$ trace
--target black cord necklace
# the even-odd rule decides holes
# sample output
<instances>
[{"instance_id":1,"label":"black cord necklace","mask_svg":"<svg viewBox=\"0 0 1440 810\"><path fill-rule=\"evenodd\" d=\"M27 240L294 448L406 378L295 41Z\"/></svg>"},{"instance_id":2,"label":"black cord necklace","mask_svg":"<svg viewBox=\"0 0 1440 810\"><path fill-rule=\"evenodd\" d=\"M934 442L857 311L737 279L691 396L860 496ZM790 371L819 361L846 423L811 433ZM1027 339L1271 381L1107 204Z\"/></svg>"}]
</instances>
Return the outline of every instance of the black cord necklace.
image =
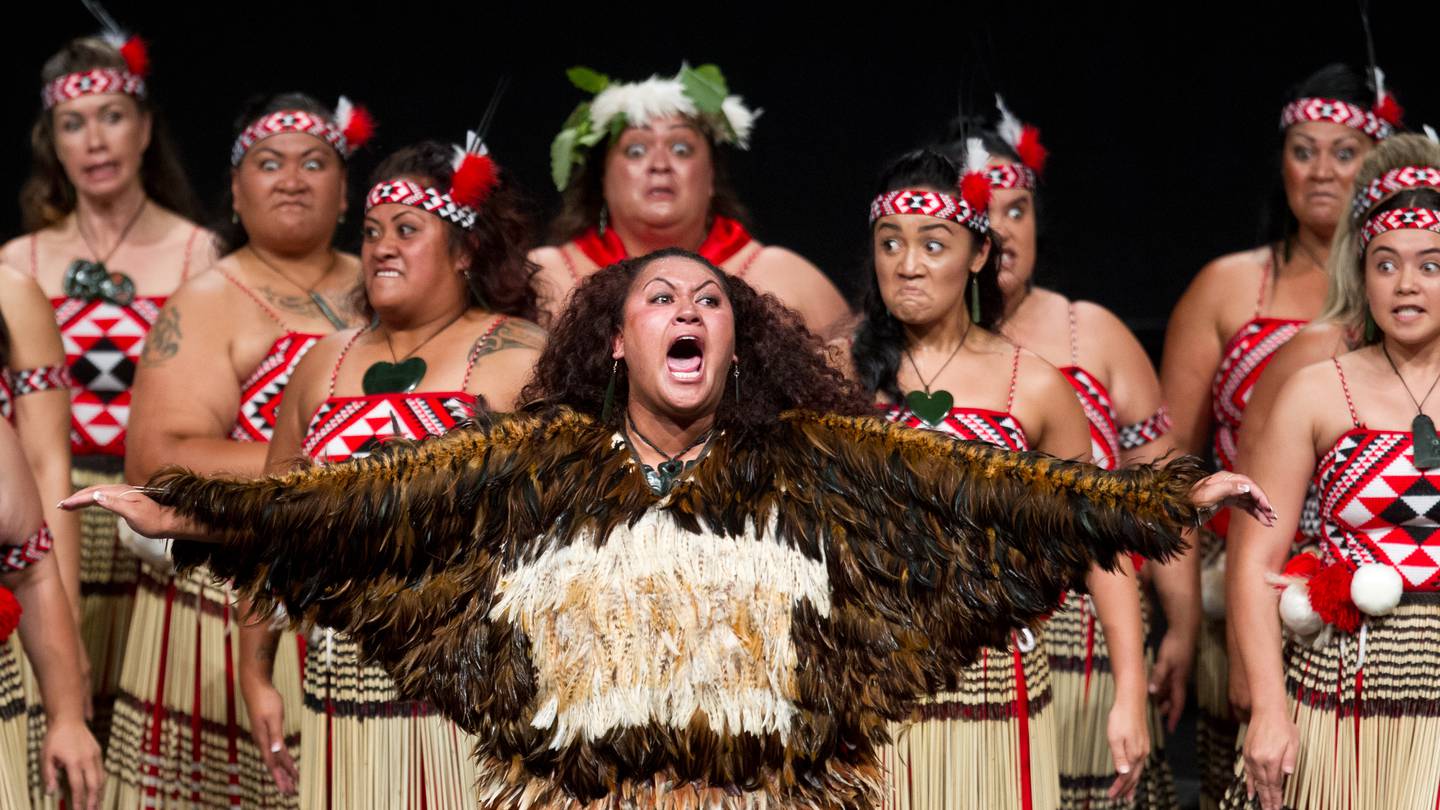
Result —
<instances>
[{"instance_id":1,"label":"black cord necklace","mask_svg":"<svg viewBox=\"0 0 1440 810\"><path fill-rule=\"evenodd\" d=\"M967 324L960 341L950 355L928 382L923 377L908 348L903 349L904 354L922 385L924 391L911 391L905 395L905 405L910 411L932 427L940 425L953 408L954 398L949 390L942 389L932 390L931 386L940 376L963 347L973 322Z\"/></svg>"},{"instance_id":2,"label":"black cord necklace","mask_svg":"<svg viewBox=\"0 0 1440 810\"><path fill-rule=\"evenodd\" d=\"M134 302L136 290L133 280L125 273L107 270L106 264L124 243L127 237L148 206L148 198L142 198L141 204L122 229L116 241L102 257L86 235L78 208L75 215L77 231L94 259L74 259L68 267L62 280L62 291L69 298L91 301L101 299L125 307Z\"/></svg>"},{"instance_id":3,"label":"black cord necklace","mask_svg":"<svg viewBox=\"0 0 1440 810\"><path fill-rule=\"evenodd\" d=\"M339 256L336 251L332 250L330 263L317 281L308 288L295 281L275 264L262 255L251 246L250 253L258 260L276 274L293 286L303 291L323 317L337 330L343 330L349 325L343 318L339 317L331 307L326 299L314 289L331 273L338 261Z\"/></svg>"},{"instance_id":4,"label":"black cord necklace","mask_svg":"<svg viewBox=\"0 0 1440 810\"><path fill-rule=\"evenodd\" d=\"M647 478L653 489L662 494L668 492L677 478L690 466L697 462L704 455L703 451L697 458L688 462L680 461L681 457L697 447L708 444L713 434L713 429L705 431L690 445L674 455L668 454L640 432L631 417L627 414L628 430L645 445L666 459L653 469L641 461L641 465L647 473Z\"/></svg>"},{"instance_id":5,"label":"black cord necklace","mask_svg":"<svg viewBox=\"0 0 1440 810\"><path fill-rule=\"evenodd\" d=\"M1440 438L1437 434L1433 420L1423 412L1423 406L1440 383L1440 375L1431 385L1424 398L1417 401L1390 355L1383 339L1381 343L1382 353L1418 411L1411 424L1414 464L1417 469L1431 469L1440 466Z\"/></svg>"},{"instance_id":6,"label":"black cord necklace","mask_svg":"<svg viewBox=\"0 0 1440 810\"><path fill-rule=\"evenodd\" d=\"M391 341L390 330L377 322L375 330L384 329L384 338L393 362L377 361L368 367L362 378L362 390L367 395L386 393L408 393L415 390L427 372L427 363L423 358L415 356L422 348L464 316L468 310L463 310L440 328L411 349L402 359L396 357Z\"/></svg>"}]
</instances>

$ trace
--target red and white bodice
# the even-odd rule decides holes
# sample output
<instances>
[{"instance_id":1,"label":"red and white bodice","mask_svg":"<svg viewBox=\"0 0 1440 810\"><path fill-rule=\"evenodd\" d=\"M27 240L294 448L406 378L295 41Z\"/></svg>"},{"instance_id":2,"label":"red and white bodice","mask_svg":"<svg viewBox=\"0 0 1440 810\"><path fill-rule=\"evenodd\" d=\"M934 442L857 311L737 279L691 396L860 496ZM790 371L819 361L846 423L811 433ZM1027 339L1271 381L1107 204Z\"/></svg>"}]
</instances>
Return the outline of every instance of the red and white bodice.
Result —
<instances>
[{"instance_id":1,"label":"red and white bodice","mask_svg":"<svg viewBox=\"0 0 1440 810\"><path fill-rule=\"evenodd\" d=\"M1004 449L1018 452L1030 449L1023 427L1015 416L1007 411L959 407L952 408L938 425L932 425L919 417L902 405L891 405L886 408L885 417L887 421L909 427L935 430L967 440L984 442Z\"/></svg>"},{"instance_id":2,"label":"red and white bodice","mask_svg":"<svg viewBox=\"0 0 1440 810\"><path fill-rule=\"evenodd\" d=\"M1368 562L1392 565L1401 575L1406 590L1440 591L1440 469L1418 470L1414 465L1413 435L1409 432L1372 430L1359 425L1342 435L1322 460L1317 475L1321 498L1322 548L1325 561L1343 561L1353 569Z\"/></svg>"},{"instance_id":3,"label":"red and white bodice","mask_svg":"<svg viewBox=\"0 0 1440 810\"><path fill-rule=\"evenodd\" d=\"M377 444L394 437L413 439L441 435L472 416L479 400L473 395L458 391L404 394L394 393L344 397L331 396L318 407L310 421L302 447L305 456L322 463L336 463L368 455Z\"/></svg>"},{"instance_id":4,"label":"red and white bodice","mask_svg":"<svg viewBox=\"0 0 1440 810\"><path fill-rule=\"evenodd\" d=\"M146 335L157 319L166 299L155 297L138 297L124 306L104 300L57 298L51 299L72 381L72 414L71 443L73 455L125 455L124 441L131 400L131 387Z\"/></svg>"},{"instance_id":5,"label":"red and white bodice","mask_svg":"<svg viewBox=\"0 0 1440 810\"><path fill-rule=\"evenodd\" d=\"M1070 365L1059 369L1074 389L1085 413L1089 425L1091 441L1091 456L1094 463L1104 469L1113 470L1119 466L1121 442L1116 413L1108 390L1100 380L1078 365Z\"/></svg>"},{"instance_id":6,"label":"red and white bodice","mask_svg":"<svg viewBox=\"0 0 1440 810\"><path fill-rule=\"evenodd\" d=\"M268 442L272 436L284 390L301 359L323 336L296 332L287 332L276 340L255 370L242 384L240 405L235 424L229 436L230 440Z\"/></svg>"},{"instance_id":7,"label":"red and white bodice","mask_svg":"<svg viewBox=\"0 0 1440 810\"><path fill-rule=\"evenodd\" d=\"M1238 453L1238 434L1245 410L1255 385L1274 354L1306 324L1304 320L1255 317L1242 326L1226 345L1212 385L1212 410L1215 423L1214 450L1217 461L1223 469L1233 470Z\"/></svg>"}]
</instances>

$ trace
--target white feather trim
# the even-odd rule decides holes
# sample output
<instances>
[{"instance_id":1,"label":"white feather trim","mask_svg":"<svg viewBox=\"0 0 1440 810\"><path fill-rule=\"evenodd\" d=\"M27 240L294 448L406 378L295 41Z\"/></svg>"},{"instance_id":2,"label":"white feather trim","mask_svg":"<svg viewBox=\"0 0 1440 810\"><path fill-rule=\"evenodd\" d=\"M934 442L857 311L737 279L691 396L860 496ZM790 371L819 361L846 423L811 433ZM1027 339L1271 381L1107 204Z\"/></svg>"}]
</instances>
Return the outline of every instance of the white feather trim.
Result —
<instances>
[{"instance_id":1,"label":"white feather trim","mask_svg":"<svg viewBox=\"0 0 1440 810\"><path fill-rule=\"evenodd\" d=\"M353 104L347 97L342 95L338 100L335 107L335 124L343 133L349 126L354 110Z\"/></svg>"},{"instance_id":2,"label":"white feather trim","mask_svg":"<svg viewBox=\"0 0 1440 810\"><path fill-rule=\"evenodd\" d=\"M597 95L591 104L590 115L592 126L598 130L605 130L616 116L622 116L627 126L642 126L653 119L676 115L694 116L696 112L695 104L685 95L682 83L676 78L661 79L656 75L642 82L611 85Z\"/></svg>"},{"instance_id":3,"label":"white feather trim","mask_svg":"<svg viewBox=\"0 0 1440 810\"><path fill-rule=\"evenodd\" d=\"M1440 134L1430 125L1427 124L1422 126L1424 134L1433 142L1440 143Z\"/></svg>"},{"instance_id":4,"label":"white feather trim","mask_svg":"<svg viewBox=\"0 0 1440 810\"><path fill-rule=\"evenodd\" d=\"M980 138L972 136L966 139L965 155L966 163L965 168L967 172L983 172L991 157Z\"/></svg>"},{"instance_id":5,"label":"white feather trim","mask_svg":"<svg viewBox=\"0 0 1440 810\"><path fill-rule=\"evenodd\" d=\"M1385 85L1385 75L1382 69L1378 66L1373 67L1376 98L1377 103L1382 102L1386 94Z\"/></svg>"},{"instance_id":6,"label":"white feather trim","mask_svg":"<svg viewBox=\"0 0 1440 810\"><path fill-rule=\"evenodd\" d=\"M117 29L107 29L99 35L104 42L118 51L128 41L128 36L123 32Z\"/></svg>"},{"instance_id":7,"label":"white feather trim","mask_svg":"<svg viewBox=\"0 0 1440 810\"><path fill-rule=\"evenodd\" d=\"M451 163L452 169L458 171L468 153L481 156L488 154L488 146L480 141L478 134L472 130L467 130L464 148L458 145L452 145L454 152Z\"/></svg>"},{"instance_id":8,"label":"white feather trim","mask_svg":"<svg viewBox=\"0 0 1440 810\"><path fill-rule=\"evenodd\" d=\"M722 111L726 120L734 134L734 140L737 146L742 149L747 149L755 121L764 110L750 110L739 96L732 95L725 98L722 104Z\"/></svg>"},{"instance_id":9,"label":"white feather trim","mask_svg":"<svg viewBox=\"0 0 1440 810\"><path fill-rule=\"evenodd\" d=\"M997 131L1001 138L1013 148L1018 148L1023 127L1019 119L1014 116L1006 105L1001 94L996 94L996 103L1001 119L997 127Z\"/></svg>"}]
</instances>

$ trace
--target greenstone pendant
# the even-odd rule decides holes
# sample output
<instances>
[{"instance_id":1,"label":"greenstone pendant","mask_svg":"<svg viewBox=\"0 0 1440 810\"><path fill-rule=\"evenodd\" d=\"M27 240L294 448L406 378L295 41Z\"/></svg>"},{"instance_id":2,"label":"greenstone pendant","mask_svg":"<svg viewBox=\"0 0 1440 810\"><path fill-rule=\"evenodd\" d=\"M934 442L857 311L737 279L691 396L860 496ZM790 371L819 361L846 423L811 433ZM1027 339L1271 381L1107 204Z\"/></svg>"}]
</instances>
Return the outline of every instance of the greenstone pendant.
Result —
<instances>
[{"instance_id":1,"label":"greenstone pendant","mask_svg":"<svg viewBox=\"0 0 1440 810\"><path fill-rule=\"evenodd\" d=\"M425 375L427 366L423 358L412 357L398 363L379 361L371 365L366 371L362 379L362 389L366 395L389 393L408 393L414 391Z\"/></svg>"},{"instance_id":2,"label":"greenstone pendant","mask_svg":"<svg viewBox=\"0 0 1440 810\"><path fill-rule=\"evenodd\" d=\"M954 404L953 396L946 390L941 389L930 392L920 391L912 391L907 394L905 400L907 408L927 424L933 427L939 426L949 414Z\"/></svg>"},{"instance_id":3,"label":"greenstone pendant","mask_svg":"<svg viewBox=\"0 0 1440 810\"><path fill-rule=\"evenodd\" d=\"M1422 470L1440 467L1440 439L1437 435L1434 423L1429 416L1422 413L1416 416L1412 422L1414 467Z\"/></svg>"}]
</instances>

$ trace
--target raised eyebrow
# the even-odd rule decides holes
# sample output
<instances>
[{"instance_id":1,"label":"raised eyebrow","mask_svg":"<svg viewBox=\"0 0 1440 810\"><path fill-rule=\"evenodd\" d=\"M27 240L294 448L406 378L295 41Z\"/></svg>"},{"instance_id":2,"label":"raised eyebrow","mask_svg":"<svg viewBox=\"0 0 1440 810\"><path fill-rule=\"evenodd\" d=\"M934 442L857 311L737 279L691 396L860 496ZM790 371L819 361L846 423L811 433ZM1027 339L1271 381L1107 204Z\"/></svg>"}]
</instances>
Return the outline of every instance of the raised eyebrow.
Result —
<instances>
[{"instance_id":1,"label":"raised eyebrow","mask_svg":"<svg viewBox=\"0 0 1440 810\"><path fill-rule=\"evenodd\" d=\"M899 226L893 223L882 222L877 226L877 230L884 229L888 229L897 232L902 230Z\"/></svg>"},{"instance_id":2,"label":"raised eyebrow","mask_svg":"<svg viewBox=\"0 0 1440 810\"><path fill-rule=\"evenodd\" d=\"M697 293L709 286L719 286L718 280L710 278L695 286L692 290L692 294Z\"/></svg>"},{"instance_id":3,"label":"raised eyebrow","mask_svg":"<svg viewBox=\"0 0 1440 810\"><path fill-rule=\"evenodd\" d=\"M934 230L939 230L948 234L953 233L953 229L946 223L942 222L936 222L936 223L920 226L918 230L924 232Z\"/></svg>"},{"instance_id":4,"label":"raised eyebrow","mask_svg":"<svg viewBox=\"0 0 1440 810\"><path fill-rule=\"evenodd\" d=\"M651 284L658 282L663 283L672 289L676 289L676 285L665 277L656 276L645 283L647 287Z\"/></svg>"}]
</instances>

